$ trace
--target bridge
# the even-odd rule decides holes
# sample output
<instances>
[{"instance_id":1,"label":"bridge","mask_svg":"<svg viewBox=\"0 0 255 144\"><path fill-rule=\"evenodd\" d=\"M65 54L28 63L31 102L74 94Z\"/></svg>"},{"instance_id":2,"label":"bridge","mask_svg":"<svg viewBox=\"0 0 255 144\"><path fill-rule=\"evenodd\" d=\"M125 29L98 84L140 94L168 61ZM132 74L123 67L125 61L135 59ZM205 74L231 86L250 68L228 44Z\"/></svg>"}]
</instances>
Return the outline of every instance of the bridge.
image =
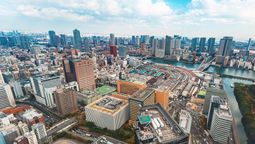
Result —
<instances>
[{"instance_id":1,"label":"bridge","mask_svg":"<svg viewBox=\"0 0 255 144\"><path fill-rule=\"evenodd\" d=\"M211 61L210 59L211 57L207 58L205 58L202 62L197 70L202 72L203 71L207 69L207 67L208 69L211 64L215 59L215 57L212 57Z\"/></svg>"}]
</instances>

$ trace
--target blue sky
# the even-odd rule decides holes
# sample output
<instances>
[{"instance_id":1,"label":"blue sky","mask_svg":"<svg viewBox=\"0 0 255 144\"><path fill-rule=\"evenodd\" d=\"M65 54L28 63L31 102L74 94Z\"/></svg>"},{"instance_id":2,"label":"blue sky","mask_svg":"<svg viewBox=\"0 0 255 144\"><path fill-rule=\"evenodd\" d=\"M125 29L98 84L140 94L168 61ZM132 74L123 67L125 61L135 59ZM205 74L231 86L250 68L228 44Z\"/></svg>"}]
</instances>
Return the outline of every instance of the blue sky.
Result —
<instances>
[{"instance_id":1,"label":"blue sky","mask_svg":"<svg viewBox=\"0 0 255 144\"><path fill-rule=\"evenodd\" d=\"M25 32L46 32L53 29L59 34L62 33L71 34L72 30L76 28L80 30L82 35L91 35L95 34L102 35L107 35L114 32L116 36L125 36L146 34L159 36L179 34L190 37L211 36L218 38L228 35L243 40L250 38L254 38L255 34L255 9L255 0L0 0L0 31L6 31L16 29Z\"/></svg>"}]
</instances>

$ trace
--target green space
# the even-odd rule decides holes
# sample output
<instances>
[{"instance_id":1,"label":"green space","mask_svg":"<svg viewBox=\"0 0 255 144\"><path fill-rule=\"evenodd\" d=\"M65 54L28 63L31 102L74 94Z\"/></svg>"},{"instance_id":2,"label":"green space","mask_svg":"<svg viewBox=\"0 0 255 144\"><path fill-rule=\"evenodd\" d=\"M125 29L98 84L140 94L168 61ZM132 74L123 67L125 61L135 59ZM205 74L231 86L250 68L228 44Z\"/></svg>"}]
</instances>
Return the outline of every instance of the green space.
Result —
<instances>
[{"instance_id":1,"label":"green space","mask_svg":"<svg viewBox=\"0 0 255 144\"><path fill-rule=\"evenodd\" d=\"M106 85L96 88L96 92L102 95L105 95L110 93L116 91L116 88Z\"/></svg>"},{"instance_id":2,"label":"green space","mask_svg":"<svg viewBox=\"0 0 255 144\"><path fill-rule=\"evenodd\" d=\"M235 83L234 93L239 106L241 112L243 116L242 118L242 122L244 126L245 131L248 138L247 143L250 144L254 144L255 140L255 85L247 85L239 83Z\"/></svg>"},{"instance_id":3,"label":"green space","mask_svg":"<svg viewBox=\"0 0 255 144\"><path fill-rule=\"evenodd\" d=\"M128 123L124 124L121 128L115 131L110 130L106 128L102 128L98 127L92 122L86 122L88 121L84 122L84 126L88 128L90 130L88 131L99 133L103 135L109 136L115 138L119 140L124 141L129 144L131 144L135 143L134 140L134 134L135 134L134 130Z\"/></svg>"},{"instance_id":4,"label":"green space","mask_svg":"<svg viewBox=\"0 0 255 144\"><path fill-rule=\"evenodd\" d=\"M198 93L199 96L205 96L206 94L206 90L200 90Z\"/></svg>"}]
</instances>

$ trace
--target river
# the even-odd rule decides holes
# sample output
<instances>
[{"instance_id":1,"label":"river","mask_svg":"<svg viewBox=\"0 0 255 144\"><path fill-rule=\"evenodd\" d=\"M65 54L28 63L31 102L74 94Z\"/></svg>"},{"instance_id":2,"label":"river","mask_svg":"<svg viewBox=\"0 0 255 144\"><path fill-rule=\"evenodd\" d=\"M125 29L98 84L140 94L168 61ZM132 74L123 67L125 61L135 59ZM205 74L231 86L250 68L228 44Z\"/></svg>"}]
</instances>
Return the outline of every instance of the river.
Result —
<instances>
[{"instance_id":1,"label":"river","mask_svg":"<svg viewBox=\"0 0 255 144\"><path fill-rule=\"evenodd\" d=\"M231 110L236 123L237 130L240 140L242 143L247 141L247 137L245 133L243 125L241 121L242 115L238 106L238 104L234 95L233 88L230 87L231 84L237 82L243 83L246 84L250 84L254 83L252 81L242 80L239 79L222 77L223 79L224 86L224 90L226 91L229 101ZM231 68L227 68L212 66L211 66L205 71L207 72L221 74L226 74L241 77L251 78L255 78L255 72L251 70L247 70ZM157 58L152 58L147 60L148 61L157 63L168 64L185 68L192 70L196 70L199 66L199 64L194 64L182 62L170 61Z\"/></svg>"}]
</instances>

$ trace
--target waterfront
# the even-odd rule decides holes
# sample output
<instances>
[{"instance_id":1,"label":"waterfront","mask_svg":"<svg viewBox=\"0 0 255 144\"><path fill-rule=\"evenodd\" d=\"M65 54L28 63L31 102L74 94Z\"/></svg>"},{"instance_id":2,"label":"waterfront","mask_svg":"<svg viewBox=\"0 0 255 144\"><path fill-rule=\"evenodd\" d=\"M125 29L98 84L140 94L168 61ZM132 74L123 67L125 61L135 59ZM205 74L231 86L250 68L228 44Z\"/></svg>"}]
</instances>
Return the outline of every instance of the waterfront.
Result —
<instances>
[{"instance_id":1,"label":"waterfront","mask_svg":"<svg viewBox=\"0 0 255 144\"><path fill-rule=\"evenodd\" d=\"M254 83L252 81L236 79L234 78L227 78L223 77L224 89L226 91L229 101L231 110L235 120L237 131L239 138L242 143L246 142L247 138L246 134L245 133L243 125L241 121L242 117L242 115L238 106L238 104L234 95L234 89L229 86L233 83L238 82L246 84L250 84ZM220 74L218 75L225 74L241 77L251 78L255 78L255 72L251 70L238 69L232 68L227 68L212 66L210 66L206 71L206 72L215 73ZM152 62L165 64L169 64L180 67L186 68L192 70L196 70L199 66L199 64L194 64L182 62L170 61L165 60L156 58L151 58L153 59L149 59L146 61Z\"/></svg>"}]
</instances>

